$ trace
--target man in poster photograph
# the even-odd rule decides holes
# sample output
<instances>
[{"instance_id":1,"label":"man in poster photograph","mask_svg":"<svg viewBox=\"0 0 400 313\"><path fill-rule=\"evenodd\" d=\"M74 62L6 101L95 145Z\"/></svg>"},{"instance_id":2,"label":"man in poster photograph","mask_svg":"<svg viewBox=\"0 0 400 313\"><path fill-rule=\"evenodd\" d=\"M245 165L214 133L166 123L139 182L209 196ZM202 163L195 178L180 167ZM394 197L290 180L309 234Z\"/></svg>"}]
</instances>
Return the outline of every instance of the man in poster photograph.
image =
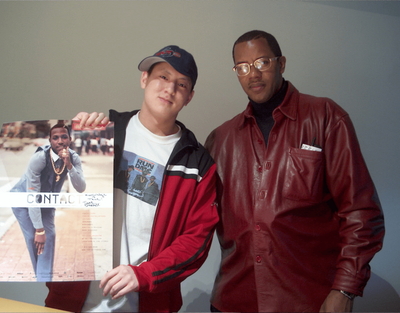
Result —
<instances>
[{"instance_id":1,"label":"man in poster photograph","mask_svg":"<svg viewBox=\"0 0 400 313\"><path fill-rule=\"evenodd\" d=\"M30 160L27 169L21 179L11 190L13 192L53 192L60 193L68 173L74 188L81 193L85 191L86 185L80 158L76 152L69 148L71 141L70 130L63 124L57 124L50 129L50 145L40 146ZM55 214L55 208L23 207L13 207L12 210L20 226L24 236L29 253L33 268L37 277L37 281L52 281L55 244L55 233L56 233L54 220Z\"/></svg>"}]
</instances>

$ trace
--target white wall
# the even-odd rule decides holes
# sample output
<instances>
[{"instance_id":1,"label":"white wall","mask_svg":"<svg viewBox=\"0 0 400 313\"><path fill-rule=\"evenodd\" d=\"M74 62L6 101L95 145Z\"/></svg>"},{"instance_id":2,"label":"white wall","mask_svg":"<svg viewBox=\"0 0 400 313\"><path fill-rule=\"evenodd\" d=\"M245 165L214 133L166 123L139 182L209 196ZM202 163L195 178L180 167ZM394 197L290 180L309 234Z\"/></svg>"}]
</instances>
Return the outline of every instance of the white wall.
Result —
<instances>
[{"instance_id":1,"label":"white wall","mask_svg":"<svg viewBox=\"0 0 400 313\"><path fill-rule=\"evenodd\" d=\"M199 68L199 77L194 100L181 112L180 120L192 129L202 143L210 131L224 121L243 110L247 100L232 70L231 47L237 37L248 30L261 29L270 32L276 36L287 59L285 78L293 83L302 92L332 98L349 112L354 122L365 158L379 193L386 218L387 231L383 250L376 255L371 264L373 275L366 289L364 298L356 300L355 311L400 311L400 251L396 239L399 235L398 222L400 218L400 168L397 164L400 148L399 139L400 95L400 60L399 55L400 1L328 1L216 0L186 1L171 0L167 1L132 1L88 2L84 1L24 2L0 2L0 123L12 121L57 118L70 118L80 111L106 111L110 108L129 110L141 107L142 92L139 85L138 61L168 44L177 44L193 53ZM208 301L219 260L218 244L216 242L204 267L183 284L184 302L183 311L207 311L209 306ZM38 283L0 283L0 297L27 301L41 305L46 294L45 285Z\"/></svg>"}]
</instances>

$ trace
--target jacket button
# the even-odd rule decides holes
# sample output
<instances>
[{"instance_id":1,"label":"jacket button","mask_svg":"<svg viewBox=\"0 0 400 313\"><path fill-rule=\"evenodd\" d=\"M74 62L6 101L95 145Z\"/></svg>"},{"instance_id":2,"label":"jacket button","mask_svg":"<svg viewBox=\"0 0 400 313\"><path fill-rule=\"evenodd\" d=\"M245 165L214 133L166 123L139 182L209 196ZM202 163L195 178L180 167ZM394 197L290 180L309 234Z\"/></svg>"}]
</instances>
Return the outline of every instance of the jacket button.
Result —
<instances>
[{"instance_id":1,"label":"jacket button","mask_svg":"<svg viewBox=\"0 0 400 313\"><path fill-rule=\"evenodd\" d=\"M255 227L256 230L259 231L261 230L261 228L259 224L258 223Z\"/></svg>"},{"instance_id":2,"label":"jacket button","mask_svg":"<svg viewBox=\"0 0 400 313\"><path fill-rule=\"evenodd\" d=\"M263 144L263 141L260 139L258 139L258 143L261 144Z\"/></svg>"},{"instance_id":3,"label":"jacket button","mask_svg":"<svg viewBox=\"0 0 400 313\"><path fill-rule=\"evenodd\" d=\"M259 172L262 172L262 166L259 166L258 169Z\"/></svg>"},{"instance_id":4,"label":"jacket button","mask_svg":"<svg viewBox=\"0 0 400 313\"><path fill-rule=\"evenodd\" d=\"M268 161L265 166L268 171L271 167L271 162Z\"/></svg>"},{"instance_id":5,"label":"jacket button","mask_svg":"<svg viewBox=\"0 0 400 313\"><path fill-rule=\"evenodd\" d=\"M256 257L256 261L257 263L261 263L262 258L260 257L262 256L257 255Z\"/></svg>"}]
</instances>

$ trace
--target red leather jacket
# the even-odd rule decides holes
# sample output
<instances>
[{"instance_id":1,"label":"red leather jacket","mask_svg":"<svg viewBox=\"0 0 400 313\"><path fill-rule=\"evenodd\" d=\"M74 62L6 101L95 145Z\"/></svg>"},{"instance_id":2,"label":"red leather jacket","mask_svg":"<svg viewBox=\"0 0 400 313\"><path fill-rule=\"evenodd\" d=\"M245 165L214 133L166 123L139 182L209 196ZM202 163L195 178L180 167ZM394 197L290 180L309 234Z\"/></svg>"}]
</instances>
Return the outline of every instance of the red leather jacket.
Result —
<instances>
[{"instance_id":1,"label":"red leather jacket","mask_svg":"<svg viewBox=\"0 0 400 313\"><path fill-rule=\"evenodd\" d=\"M245 111L219 127L210 134L205 145L215 159L220 180L217 189L220 214L220 222L217 229L222 251L222 264L215 283L211 301L216 308L222 311L269 311L280 312L319 311L321 305L331 289L344 290L360 296L370 275L369 260L381 249L384 232L383 217L378 197L362 156L353 126L347 113L330 99L300 94L291 83L282 104L272 112L275 123L271 131L267 147L253 115L250 103ZM301 149L302 144L313 144L322 147L322 152Z\"/></svg>"}]
</instances>

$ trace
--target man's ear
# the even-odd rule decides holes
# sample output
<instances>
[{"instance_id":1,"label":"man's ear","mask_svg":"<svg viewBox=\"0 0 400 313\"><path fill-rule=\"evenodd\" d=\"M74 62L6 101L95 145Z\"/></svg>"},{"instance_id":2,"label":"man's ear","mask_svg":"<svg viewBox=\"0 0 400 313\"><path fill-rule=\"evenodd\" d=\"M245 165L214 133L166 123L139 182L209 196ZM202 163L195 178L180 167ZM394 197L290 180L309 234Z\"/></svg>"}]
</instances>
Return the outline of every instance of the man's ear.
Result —
<instances>
[{"instance_id":1,"label":"man's ear","mask_svg":"<svg viewBox=\"0 0 400 313\"><path fill-rule=\"evenodd\" d=\"M144 89L146 88L148 77L148 73L149 72L145 71L143 73L142 71L140 83L141 83L141 88Z\"/></svg>"},{"instance_id":2,"label":"man's ear","mask_svg":"<svg viewBox=\"0 0 400 313\"><path fill-rule=\"evenodd\" d=\"M195 91L193 89L190 95L189 95L185 105L186 107L192 99L194 95Z\"/></svg>"},{"instance_id":3,"label":"man's ear","mask_svg":"<svg viewBox=\"0 0 400 313\"><path fill-rule=\"evenodd\" d=\"M279 62L280 70L280 74L283 74L285 70L286 62L286 58L285 56L281 56L278 61Z\"/></svg>"}]
</instances>

